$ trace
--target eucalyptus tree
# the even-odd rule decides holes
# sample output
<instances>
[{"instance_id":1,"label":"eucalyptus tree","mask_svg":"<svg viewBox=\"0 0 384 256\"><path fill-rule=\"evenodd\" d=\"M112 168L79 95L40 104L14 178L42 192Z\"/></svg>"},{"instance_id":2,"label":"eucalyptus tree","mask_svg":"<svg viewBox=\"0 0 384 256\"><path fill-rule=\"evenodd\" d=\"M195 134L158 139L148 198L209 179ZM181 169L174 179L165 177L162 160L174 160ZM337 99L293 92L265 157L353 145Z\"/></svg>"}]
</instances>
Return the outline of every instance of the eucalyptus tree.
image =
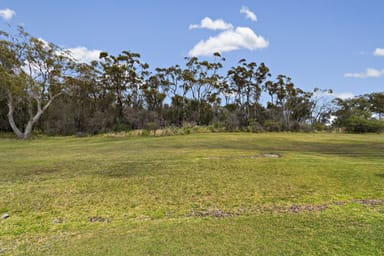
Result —
<instances>
[{"instance_id":1,"label":"eucalyptus tree","mask_svg":"<svg viewBox=\"0 0 384 256\"><path fill-rule=\"evenodd\" d=\"M322 125L329 123L334 106L332 102L331 97L333 93L333 90L329 89L325 89L315 88L314 87L313 92L310 93L311 101L311 116L310 123L312 127Z\"/></svg>"},{"instance_id":2,"label":"eucalyptus tree","mask_svg":"<svg viewBox=\"0 0 384 256\"><path fill-rule=\"evenodd\" d=\"M159 84L158 88L161 92L165 94L167 99L171 103L171 107L167 108L169 122L176 125L181 125L184 120L184 107L186 100L188 89L183 81L182 73L183 72L179 65L175 65L167 68L156 68L156 76Z\"/></svg>"},{"instance_id":3,"label":"eucalyptus tree","mask_svg":"<svg viewBox=\"0 0 384 256\"><path fill-rule=\"evenodd\" d=\"M203 108L207 111L206 106L217 103L220 101L219 95L220 91L220 86L222 82L223 78L220 73L221 68L223 67L222 62L226 60L218 53L213 53L214 60L211 62L204 60L200 61L197 57L186 57L186 67L183 71L182 75L184 83L184 87L190 90L191 102L190 100L191 108L194 104L196 107L196 116L195 120L199 125L202 120Z\"/></svg>"},{"instance_id":4,"label":"eucalyptus tree","mask_svg":"<svg viewBox=\"0 0 384 256\"><path fill-rule=\"evenodd\" d=\"M271 116L272 120L277 121L281 124L283 129L291 129L291 121L300 121L304 118L309 118L310 114L311 104L310 99L311 95L305 92L298 88L296 88L290 77L279 74L274 82L269 81L265 84L265 88L271 98L271 102L267 103Z\"/></svg>"},{"instance_id":5,"label":"eucalyptus tree","mask_svg":"<svg viewBox=\"0 0 384 256\"><path fill-rule=\"evenodd\" d=\"M372 103L370 102L370 98L363 96L358 96L353 98L347 99L336 98L334 101L337 107L333 114L336 118L333 124L337 127L343 128L349 132L379 132L384 131L384 122L374 117L372 110Z\"/></svg>"},{"instance_id":6,"label":"eucalyptus tree","mask_svg":"<svg viewBox=\"0 0 384 256\"><path fill-rule=\"evenodd\" d=\"M110 117L113 116L112 102L114 102L114 98L107 88L102 84L101 79L102 74L100 69L100 65L98 61L93 61L90 63L77 63L75 66L75 73L72 77L68 77L66 81L68 87L67 102L70 106L76 127L77 132L93 132L103 131L112 126L111 124L114 120Z\"/></svg>"},{"instance_id":7,"label":"eucalyptus tree","mask_svg":"<svg viewBox=\"0 0 384 256\"><path fill-rule=\"evenodd\" d=\"M313 103L312 98L312 92L308 92L304 91L299 88L293 88L290 92L286 104L286 110L285 114L286 118L286 127L291 130L295 130L300 129L301 126L307 124L307 122L311 122L312 116ZM294 124L294 127L291 125Z\"/></svg>"},{"instance_id":8,"label":"eucalyptus tree","mask_svg":"<svg viewBox=\"0 0 384 256\"><path fill-rule=\"evenodd\" d=\"M143 97L141 93L141 86L143 85L145 77L148 73L147 69L149 68L148 64L140 62L140 54L128 51L124 51L116 57L105 52L100 53L100 62L102 75L101 80L104 85L113 95L115 99L116 113L116 123L122 123L124 119L124 105L135 109L143 108Z\"/></svg>"},{"instance_id":9,"label":"eucalyptus tree","mask_svg":"<svg viewBox=\"0 0 384 256\"><path fill-rule=\"evenodd\" d=\"M232 67L227 74L229 85L229 89L235 100L235 102L245 114L245 123L248 125L252 118L252 115L255 120L257 114L256 112L258 107L262 91L266 83L266 79L270 76L269 69L263 62L259 66L254 62L248 63L245 59L241 59L236 67Z\"/></svg>"},{"instance_id":10,"label":"eucalyptus tree","mask_svg":"<svg viewBox=\"0 0 384 256\"><path fill-rule=\"evenodd\" d=\"M163 102L166 97L166 93L161 86L161 79L156 73L155 75L151 75L144 83L141 88L144 99L145 104L147 110L160 112L162 108Z\"/></svg>"},{"instance_id":11,"label":"eucalyptus tree","mask_svg":"<svg viewBox=\"0 0 384 256\"><path fill-rule=\"evenodd\" d=\"M379 120L380 120L383 118L384 114L384 92L376 92L378 93L373 93L365 95L366 98L367 96L368 101L370 104L370 110L377 115Z\"/></svg>"},{"instance_id":12,"label":"eucalyptus tree","mask_svg":"<svg viewBox=\"0 0 384 256\"><path fill-rule=\"evenodd\" d=\"M186 94L186 92L184 91L180 92L180 88L182 79L181 73L182 75L182 70L179 65L175 65L167 68L156 68L156 74L158 81L160 89L165 93L168 98L168 99L172 99L172 97L173 97L180 94Z\"/></svg>"},{"instance_id":13,"label":"eucalyptus tree","mask_svg":"<svg viewBox=\"0 0 384 256\"><path fill-rule=\"evenodd\" d=\"M43 114L53 102L58 97L65 92L65 78L72 69L72 61L68 54L57 46L32 36L19 27L17 35L11 35L1 31L0 50L0 80L2 91L6 96L7 100L8 112L7 116L10 126L18 138L26 139L30 137L33 127L40 119ZM25 116L22 120L16 121L15 116L15 112L18 107Z\"/></svg>"}]
</instances>

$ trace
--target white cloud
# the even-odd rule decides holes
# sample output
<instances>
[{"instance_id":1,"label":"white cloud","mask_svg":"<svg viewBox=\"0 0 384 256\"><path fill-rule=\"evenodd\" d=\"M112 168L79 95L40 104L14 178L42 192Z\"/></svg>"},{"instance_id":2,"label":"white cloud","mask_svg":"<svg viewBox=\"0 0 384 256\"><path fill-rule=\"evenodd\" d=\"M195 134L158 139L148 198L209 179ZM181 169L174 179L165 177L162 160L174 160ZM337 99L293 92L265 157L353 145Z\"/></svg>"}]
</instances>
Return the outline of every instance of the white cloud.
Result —
<instances>
[{"instance_id":1,"label":"white cloud","mask_svg":"<svg viewBox=\"0 0 384 256\"><path fill-rule=\"evenodd\" d=\"M189 56L207 56L211 55L216 52L226 52L236 50L243 48L250 50L260 49L268 47L269 42L262 37L257 35L253 30L247 27L237 27L236 30L229 30L222 32L215 37L211 37L207 40L203 40L196 44L189 52Z\"/></svg>"},{"instance_id":2,"label":"white cloud","mask_svg":"<svg viewBox=\"0 0 384 256\"><path fill-rule=\"evenodd\" d=\"M16 13L15 11L8 8L0 10L0 17L7 21L13 18L14 15L15 17Z\"/></svg>"},{"instance_id":3,"label":"white cloud","mask_svg":"<svg viewBox=\"0 0 384 256\"><path fill-rule=\"evenodd\" d=\"M101 51L99 50L89 50L85 47L77 47L75 48L71 48L65 49L69 51L70 51L71 55L76 61L84 63L89 63L95 60L98 60Z\"/></svg>"},{"instance_id":4,"label":"white cloud","mask_svg":"<svg viewBox=\"0 0 384 256\"><path fill-rule=\"evenodd\" d=\"M224 20L220 19L212 20L212 19L208 17L204 17L206 18L202 19L200 24L193 24L189 26L189 29L202 29L202 28L214 30L226 30L233 29L233 25L229 23L226 23Z\"/></svg>"},{"instance_id":5,"label":"white cloud","mask_svg":"<svg viewBox=\"0 0 384 256\"><path fill-rule=\"evenodd\" d=\"M247 19L249 19L253 21L257 21L257 18L254 12L251 11L248 7L244 6L242 6L241 10L240 8L240 13L245 14Z\"/></svg>"},{"instance_id":6,"label":"white cloud","mask_svg":"<svg viewBox=\"0 0 384 256\"><path fill-rule=\"evenodd\" d=\"M64 54L69 53L70 57L74 58L75 61L82 63L89 63L95 60L99 60L100 50L88 50L86 47L82 46L78 46L80 47L70 48L61 48L63 49L58 52L60 54ZM38 38L43 44L46 47L50 46L48 42L42 38Z\"/></svg>"},{"instance_id":7,"label":"white cloud","mask_svg":"<svg viewBox=\"0 0 384 256\"><path fill-rule=\"evenodd\" d=\"M384 56L384 48L376 48L373 54L376 56Z\"/></svg>"},{"instance_id":8,"label":"white cloud","mask_svg":"<svg viewBox=\"0 0 384 256\"><path fill-rule=\"evenodd\" d=\"M346 92L342 93L333 93L332 96L336 97L334 98L339 98L344 100L345 99L350 99L354 97L354 94L349 92Z\"/></svg>"},{"instance_id":9,"label":"white cloud","mask_svg":"<svg viewBox=\"0 0 384 256\"><path fill-rule=\"evenodd\" d=\"M357 73L346 73L345 72L344 77L355 78L378 78L384 76L384 69L380 70L372 68L367 68L365 72Z\"/></svg>"},{"instance_id":10,"label":"white cloud","mask_svg":"<svg viewBox=\"0 0 384 256\"><path fill-rule=\"evenodd\" d=\"M338 93L334 92L330 93L329 91L324 91L320 90L316 92L315 91L314 96L320 98L324 97L329 98L339 98L344 99L353 98L354 96L354 94L350 92L344 92Z\"/></svg>"},{"instance_id":11,"label":"white cloud","mask_svg":"<svg viewBox=\"0 0 384 256\"><path fill-rule=\"evenodd\" d=\"M37 38L43 45L45 48L49 47L49 43L45 40L42 38Z\"/></svg>"},{"instance_id":12,"label":"white cloud","mask_svg":"<svg viewBox=\"0 0 384 256\"><path fill-rule=\"evenodd\" d=\"M67 56L68 57L73 58L73 60L79 63L89 63L95 60L98 60L100 55L101 50L89 50L85 47L83 46L80 46L72 48L67 48L63 47L58 49L55 54ZM48 48L49 47L49 43L45 40L42 38L38 38L38 40L42 43L44 47ZM26 62L27 66L28 62Z\"/></svg>"}]
</instances>

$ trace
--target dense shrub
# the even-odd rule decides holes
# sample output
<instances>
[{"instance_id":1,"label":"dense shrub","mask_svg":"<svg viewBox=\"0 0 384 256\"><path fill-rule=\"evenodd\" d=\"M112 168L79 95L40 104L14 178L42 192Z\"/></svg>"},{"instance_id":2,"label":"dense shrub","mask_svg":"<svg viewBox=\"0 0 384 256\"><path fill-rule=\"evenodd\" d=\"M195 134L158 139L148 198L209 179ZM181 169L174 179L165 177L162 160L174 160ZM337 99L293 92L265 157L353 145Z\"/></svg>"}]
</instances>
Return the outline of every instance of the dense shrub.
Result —
<instances>
[{"instance_id":1,"label":"dense shrub","mask_svg":"<svg viewBox=\"0 0 384 256\"><path fill-rule=\"evenodd\" d=\"M281 123L281 122L271 120L267 120L264 122L264 126L266 130L272 132L272 131L274 132L281 131L282 124Z\"/></svg>"},{"instance_id":2,"label":"dense shrub","mask_svg":"<svg viewBox=\"0 0 384 256\"><path fill-rule=\"evenodd\" d=\"M360 116L350 116L345 122L345 130L348 132L360 133L375 132L380 132L384 131L384 123L382 120L372 119L366 119Z\"/></svg>"}]
</instances>

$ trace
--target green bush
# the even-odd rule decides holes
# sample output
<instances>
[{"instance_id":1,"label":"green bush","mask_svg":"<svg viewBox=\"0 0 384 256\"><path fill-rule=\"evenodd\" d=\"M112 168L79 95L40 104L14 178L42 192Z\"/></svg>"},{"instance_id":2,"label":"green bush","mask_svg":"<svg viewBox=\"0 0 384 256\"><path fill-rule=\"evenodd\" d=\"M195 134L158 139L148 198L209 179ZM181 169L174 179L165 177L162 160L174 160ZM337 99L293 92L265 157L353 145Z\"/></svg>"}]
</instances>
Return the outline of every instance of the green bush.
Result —
<instances>
[{"instance_id":1,"label":"green bush","mask_svg":"<svg viewBox=\"0 0 384 256\"><path fill-rule=\"evenodd\" d=\"M253 120L252 120L249 125L248 128L249 131L254 133L263 132L264 132L264 127L259 123Z\"/></svg>"},{"instance_id":2,"label":"green bush","mask_svg":"<svg viewBox=\"0 0 384 256\"><path fill-rule=\"evenodd\" d=\"M324 124L319 122L315 122L312 126L313 130L316 131L323 131L327 129L327 126Z\"/></svg>"},{"instance_id":3,"label":"green bush","mask_svg":"<svg viewBox=\"0 0 384 256\"><path fill-rule=\"evenodd\" d=\"M384 122L380 120L374 119L367 119L360 116L355 115L350 117L345 121L345 128L347 132L359 133L376 132L380 132L384 131Z\"/></svg>"},{"instance_id":4,"label":"green bush","mask_svg":"<svg viewBox=\"0 0 384 256\"><path fill-rule=\"evenodd\" d=\"M281 122L271 120L267 120L264 122L264 126L266 130L272 132L281 131L282 126Z\"/></svg>"}]
</instances>

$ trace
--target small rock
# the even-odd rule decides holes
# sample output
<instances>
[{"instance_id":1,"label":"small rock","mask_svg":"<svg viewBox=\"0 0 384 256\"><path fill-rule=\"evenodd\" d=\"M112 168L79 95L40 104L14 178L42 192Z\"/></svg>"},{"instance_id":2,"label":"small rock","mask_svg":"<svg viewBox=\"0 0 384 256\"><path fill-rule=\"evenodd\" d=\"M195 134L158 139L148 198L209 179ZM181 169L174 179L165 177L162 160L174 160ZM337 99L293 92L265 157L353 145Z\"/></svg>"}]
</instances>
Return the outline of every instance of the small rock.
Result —
<instances>
[{"instance_id":1,"label":"small rock","mask_svg":"<svg viewBox=\"0 0 384 256\"><path fill-rule=\"evenodd\" d=\"M91 222L107 222L107 223L111 222L111 219L110 218L106 218L97 216L92 216L94 217L90 217L87 219Z\"/></svg>"},{"instance_id":2,"label":"small rock","mask_svg":"<svg viewBox=\"0 0 384 256\"><path fill-rule=\"evenodd\" d=\"M4 219L6 219L10 217L11 216L7 213L3 214L1 218Z\"/></svg>"},{"instance_id":3,"label":"small rock","mask_svg":"<svg viewBox=\"0 0 384 256\"><path fill-rule=\"evenodd\" d=\"M63 223L63 219L61 218L56 218L53 220L53 224L58 224Z\"/></svg>"},{"instance_id":4,"label":"small rock","mask_svg":"<svg viewBox=\"0 0 384 256\"><path fill-rule=\"evenodd\" d=\"M279 158L282 156L280 154L272 153L266 153L262 154L263 157L270 158Z\"/></svg>"},{"instance_id":5,"label":"small rock","mask_svg":"<svg viewBox=\"0 0 384 256\"><path fill-rule=\"evenodd\" d=\"M301 211L301 210L300 206L296 205L292 205L289 209L290 212L297 213Z\"/></svg>"}]
</instances>

